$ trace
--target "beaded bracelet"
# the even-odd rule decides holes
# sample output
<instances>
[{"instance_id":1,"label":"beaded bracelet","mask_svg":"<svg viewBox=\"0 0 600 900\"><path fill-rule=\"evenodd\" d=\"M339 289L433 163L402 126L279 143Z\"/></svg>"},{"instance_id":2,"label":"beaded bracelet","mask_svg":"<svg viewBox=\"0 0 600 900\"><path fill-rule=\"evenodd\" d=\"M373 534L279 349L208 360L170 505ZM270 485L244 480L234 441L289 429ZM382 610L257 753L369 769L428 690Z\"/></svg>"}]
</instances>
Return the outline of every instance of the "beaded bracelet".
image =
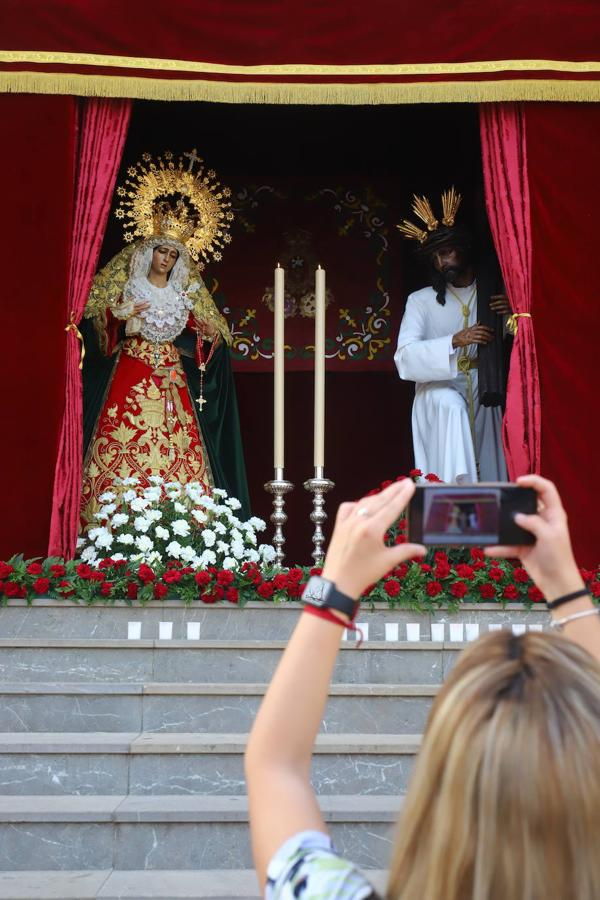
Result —
<instances>
[{"instance_id":1,"label":"beaded bracelet","mask_svg":"<svg viewBox=\"0 0 600 900\"><path fill-rule=\"evenodd\" d=\"M554 620L550 623L550 627L554 629L562 629L563 626L568 623L588 616L600 614L600 608L593 608L575 613L558 620Z\"/></svg>"}]
</instances>

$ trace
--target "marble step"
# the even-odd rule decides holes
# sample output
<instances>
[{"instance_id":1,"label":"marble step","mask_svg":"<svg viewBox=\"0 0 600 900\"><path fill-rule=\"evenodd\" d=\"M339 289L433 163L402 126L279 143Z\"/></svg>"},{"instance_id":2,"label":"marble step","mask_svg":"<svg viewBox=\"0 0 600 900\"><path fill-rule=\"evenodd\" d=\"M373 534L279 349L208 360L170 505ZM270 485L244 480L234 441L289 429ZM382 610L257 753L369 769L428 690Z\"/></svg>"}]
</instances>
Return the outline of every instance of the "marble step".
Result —
<instances>
[{"instance_id":1,"label":"marble step","mask_svg":"<svg viewBox=\"0 0 600 900\"><path fill-rule=\"evenodd\" d=\"M41 870L129 870L250 869L252 865L246 797L95 796L75 797L28 796L0 797L0 872L30 871L33 860ZM387 866L394 825L403 798L396 796L346 796L319 797L323 816L341 853L365 868L383 869Z\"/></svg>"},{"instance_id":2,"label":"marble step","mask_svg":"<svg viewBox=\"0 0 600 900\"><path fill-rule=\"evenodd\" d=\"M0 872L0 900L261 900L255 872L247 869L237 870L122 870L106 870ZM366 869L365 873L376 889L383 894L388 873L383 870Z\"/></svg>"},{"instance_id":3,"label":"marble step","mask_svg":"<svg viewBox=\"0 0 600 900\"><path fill-rule=\"evenodd\" d=\"M0 682L71 682L92 681L129 683L152 682L268 682L287 643L273 640L188 641L166 640L115 640L27 638L0 639ZM440 684L448 673L464 643L421 641L369 641L358 647L354 641L342 641L333 679L337 683L373 683Z\"/></svg>"},{"instance_id":4,"label":"marble step","mask_svg":"<svg viewBox=\"0 0 600 900\"><path fill-rule=\"evenodd\" d=\"M274 604L253 602L242 608L230 605L186 605L178 601L152 602L141 608L117 601L114 606L97 605L87 606L67 601L36 599L30 608L22 600L9 600L7 607L0 607L0 637L127 639L129 622L140 622L141 638L151 640L159 638L159 622L171 622L173 638L184 641L188 635L188 623L200 625L200 637L204 640L287 640L300 613L301 605L297 603ZM456 614L443 609L425 615L404 609L392 609L386 604L364 605L357 619L369 624L370 638L384 641L386 624L398 624L401 639L406 637L406 623L420 623L422 638L430 638L432 622L445 623L447 636L449 623L478 623L483 632L490 623L508 627L514 623L547 624L548 614L543 608L526 609L522 604L510 604L504 609L498 603L464 604Z\"/></svg>"},{"instance_id":5,"label":"marble step","mask_svg":"<svg viewBox=\"0 0 600 900\"><path fill-rule=\"evenodd\" d=\"M0 732L38 732L49 731L82 732L92 731L129 732L214 732L249 731L266 689L267 684L228 683L185 684L181 683L150 683L88 682L76 683L28 682L0 683ZM438 689L438 685L354 684L333 684L321 729L329 733L350 732L421 732L424 728L431 703Z\"/></svg>"},{"instance_id":6,"label":"marble step","mask_svg":"<svg viewBox=\"0 0 600 900\"><path fill-rule=\"evenodd\" d=\"M33 793L50 797L133 794L143 796L170 795L182 798L201 795L217 799L246 793L242 759L248 734L156 733L20 733L3 733L0 743L0 793L5 799ZM312 768L312 781L317 792L322 795L353 794L375 797L381 795L402 793L406 790L421 740L421 734L348 734L320 733L317 738Z\"/></svg>"}]
</instances>

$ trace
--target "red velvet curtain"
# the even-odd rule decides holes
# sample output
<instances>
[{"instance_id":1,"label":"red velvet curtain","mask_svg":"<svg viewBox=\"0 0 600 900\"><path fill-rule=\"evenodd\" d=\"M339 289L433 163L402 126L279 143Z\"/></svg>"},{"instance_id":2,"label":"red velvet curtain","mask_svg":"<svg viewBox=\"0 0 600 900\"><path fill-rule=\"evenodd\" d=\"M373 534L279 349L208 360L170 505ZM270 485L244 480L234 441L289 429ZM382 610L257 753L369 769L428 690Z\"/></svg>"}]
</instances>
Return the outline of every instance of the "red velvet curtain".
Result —
<instances>
[{"instance_id":1,"label":"red velvet curtain","mask_svg":"<svg viewBox=\"0 0 600 900\"><path fill-rule=\"evenodd\" d=\"M528 104L523 107L527 130L527 147L532 216L533 250L532 288L536 341L540 371L542 406L541 472L558 484L566 507L576 555L581 564L591 567L600 560L598 464L598 396L600 384L598 357L600 314L598 259L598 220L600 208L600 180L598 176L598 143L600 136L600 105L576 104Z\"/></svg>"},{"instance_id":2,"label":"red velvet curtain","mask_svg":"<svg viewBox=\"0 0 600 900\"><path fill-rule=\"evenodd\" d=\"M516 330L508 381L506 407L503 428L504 447L509 475L513 479L519 475L540 471L540 391L533 323L531 316L531 286L532 252L530 205L524 116L521 106L516 104L485 104L480 107L482 158L487 212L505 284L513 312L513 320Z\"/></svg>"},{"instance_id":3,"label":"red velvet curtain","mask_svg":"<svg viewBox=\"0 0 600 900\"><path fill-rule=\"evenodd\" d=\"M117 172L121 159L131 111L131 100L111 100L102 98L83 101L80 130L67 308L68 330L66 370L65 405L55 471L52 518L48 554L70 557L74 554L78 530L82 471L82 401L81 356L83 343L77 327L82 317L100 252Z\"/></svg>"}]
</instances>

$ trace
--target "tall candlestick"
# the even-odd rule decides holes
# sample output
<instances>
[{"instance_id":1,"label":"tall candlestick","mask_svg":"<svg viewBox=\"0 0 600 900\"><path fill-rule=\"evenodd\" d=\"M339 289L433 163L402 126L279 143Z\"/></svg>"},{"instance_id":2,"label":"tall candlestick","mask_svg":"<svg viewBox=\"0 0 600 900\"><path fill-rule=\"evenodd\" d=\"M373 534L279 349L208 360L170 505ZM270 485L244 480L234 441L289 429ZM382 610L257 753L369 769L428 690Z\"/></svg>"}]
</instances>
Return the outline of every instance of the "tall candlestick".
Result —
<instances>
[{"instance_id":1,"label":"tall candlestick","mask_svg":"<svg viewBox=\"0 0 600 900\"><path fill-rule=\"evenodd\" d=\"M278 263L274 273L274 469L283 471L284 465L284 315L284 296L285 292L284 279L284 270Z\"/></svg>"},{"instance_id":2,"label":"tall candlestick","mask_svg":"<svg viewBox=\"0 0 600 900\"><path fill-rule=\"evenodd\" d=\"M322 470L324 465L325 426L325 290L325 270L319 265L315 274L315 384L314 407L314 468Z\"/></svg>"}]
</instances>

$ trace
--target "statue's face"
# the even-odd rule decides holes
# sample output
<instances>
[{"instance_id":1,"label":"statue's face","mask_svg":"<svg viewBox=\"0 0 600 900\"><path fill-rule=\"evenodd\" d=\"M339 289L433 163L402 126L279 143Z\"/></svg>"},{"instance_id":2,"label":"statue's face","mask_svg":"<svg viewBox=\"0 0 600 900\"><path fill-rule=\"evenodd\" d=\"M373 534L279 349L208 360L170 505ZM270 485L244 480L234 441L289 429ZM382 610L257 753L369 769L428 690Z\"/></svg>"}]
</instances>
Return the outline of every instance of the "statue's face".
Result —
<instances>
[{"instance_id":1,"label":"statue's face","mask_svg":"<svg viewBox=\"0 0 600 900\"><path fill-rule=\"evenodd\" d=\"M176 249L167 245L157 245L153 251L151 266L151 271L158 275L164 276L168 276L177 261L179 254Z\"/></svg>"},{"instance_id":2,"label":"statue's face","mask_svg":"<svg viewBox=\"0 0 600 900\"><path fill-rule=\"evenodd\" d=\"M448 245L432 252L431 257L434 268L444 276L447 282L454 283L455 278L463 274L469 265L469 261L466 255L460 250L450 245Z\"/></svg>"}]
</instances>

